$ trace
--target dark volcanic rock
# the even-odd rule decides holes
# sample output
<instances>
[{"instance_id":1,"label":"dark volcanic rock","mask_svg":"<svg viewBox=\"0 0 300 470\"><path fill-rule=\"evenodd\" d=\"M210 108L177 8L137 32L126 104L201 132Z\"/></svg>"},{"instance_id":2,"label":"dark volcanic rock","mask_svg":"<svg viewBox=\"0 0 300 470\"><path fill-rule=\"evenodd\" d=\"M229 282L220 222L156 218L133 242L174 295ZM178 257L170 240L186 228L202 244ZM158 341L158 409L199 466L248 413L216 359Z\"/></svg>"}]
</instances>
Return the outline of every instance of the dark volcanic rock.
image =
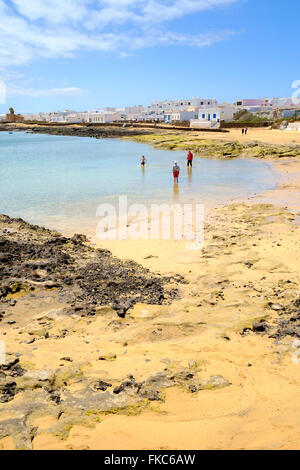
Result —
<instances>
[{"instance_id":1,"label":"dark volcanic rock","mask_svg":"<svg viewBox=\"0 0 300 470\"><path fill-rule=\"evenodd\" d=\"M5 364L0 365L0 371L5 372L12 377L16 377L24 375L26 371L21 367L19 358L16 358Z\"/></svg>"},{"instance_id":2,"label":"dark volcanic rock","mask_svg":"<svg viewBox=\"0 0 300 470\"><path fill-rule=\"evenodd\" d=\"M138 302L153 304L159 304L168 303L178 295L178 288L166 289L166 284L184 282L182 279L163 277L153 274L147 269L132 261L122 261L112 256L109 251L95 248L88 244L85 235L75 235L71 238L66 238L55 232L36 226L28 224L21 219L13 219L0 215L0 224L13 225L15 230L7 234L1 232L0 237L0 302L7 303L7 297L21 292L28 293L33 292L36 288L57 289L62 293L66 292L70 299L70 313L76 313L83 316L95 314L97 307L107 305L111 306L120 317L124 318L128 310ZM8 302L17 302L13 299Z\"/></svg>"},{"instance_id":3,"label":"dark volcanic rock","mask_svg":"<svg viewBox=\"0 0 300 470\"><path fill-rule=\"evenodd\" d=\"M107 138L143 135L153 134L153 133L158 131L154 129L147 129L135 127L127 127L111 126L103 125L105 126L91 124L87 125L79 126L66 125L62 126L43 124L45 125L40 125L30 128L30 133L41 134L46 134L62 136L68 136L87 137L100 139L103 138ZM0 131L12 130L9 126L1 125L0 127ZM17 123L14 130L24 130L24 128L19 128Z\"/></svg>"},{"instance_id":4,"label":"dark volcanic rock","mask_svg":"<svg viewBox=\"0 0 300 470\"><path fill-rule=\"evenodd\" d=\"M112 384L106 382L101 380L98 381L98 382L94 384L92 388L95 390L104 391L108 390L106 389L113 386L112 385Z\"/></svg>"},{"instance_id":5,"label":"dark volcanic rock","mask_svg":"<svg viewBox=\"0 0 300 470\"><path fill-rule=\"evenodd\" d=\"M269 302L268 307L275 312L278 316L275 320L268 322L263 320L253 323L252 327L244 328L241 334L245 336L250 330L258 334L268 334L270 338L278 340L287 336L300 338L300 299L298 298L290 304L286 306L278 303Z\"/></svg>"},{"instance_id":6,"label":"dark volcanic rock","mask_svg":"<svg viewBox=\"0 0 300 470\"><path fill-rule=\"evenodd\" d=\"M139 388L139 384L137 383L132 375L129 375L127 380L126 380L123 382L118 386L113 389L113 393L116 394L118 394L122 392L128 392L128 390L135 391Z\"/></svg>"},{"instance_id":7,"label":"dark volcanic rock","mask_svg":"<svg viewBox=\"0 0 300 470\"><path fill-rule=\"evenodd\" d=\"M267 330L268 326L265 321L260 321L262 322L258 322L254 323L252 328L254 332L259 332L257 333L265 332Z\"/></svg>"},{"instance_id":8,"label":"dark volcanic rock","mask_svg":"<svg viewBox=\"0 0 300 470\"><path fill-rule=\"evenodd\" d=\"M2 403L6 403L10 401L14 398L16 391L16 382L12 381L8 381L4 386L0 388L1 395L0 396L0 402Z\"/></svg>"}]
</instances>

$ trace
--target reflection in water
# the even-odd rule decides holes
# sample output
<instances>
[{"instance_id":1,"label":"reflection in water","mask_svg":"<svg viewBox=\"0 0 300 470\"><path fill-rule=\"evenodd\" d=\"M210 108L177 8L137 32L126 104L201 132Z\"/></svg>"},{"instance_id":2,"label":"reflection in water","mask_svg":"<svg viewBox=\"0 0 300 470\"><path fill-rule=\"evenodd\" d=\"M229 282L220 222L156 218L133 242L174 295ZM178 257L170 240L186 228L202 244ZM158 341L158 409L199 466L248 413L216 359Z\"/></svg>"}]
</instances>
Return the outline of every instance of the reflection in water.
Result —
<instances>
[{"instance_id":1,"label":"reflection in water","mask_svg":"<svg viewBox=\"0 0 300 470\"><path fill-rule=\"evenodd\" d=\"M188 183L191 184L192 182L192 173L193 175L192 169L191 167L187 167Z\"/></svg>"},{"instance_id":2,"label":"reflection in water","mask_svg":"<svg viewBox=\"0 0 300 470\"><path fill-rule=\"evenodd\" d=\"M179 198L179 185L178 183L174 183L173 186L173 198L176 202Z\"/></svg>"},{"instance_id":3,"label":"reflection in water","mask_svg":"<svg viewBox=\"0 0 300 470\"><path fill-rule=\"evenodd\" d=\"M142 173L143 179L145 175L145 165L141 165Z\"/></svg>"}]
</instances>

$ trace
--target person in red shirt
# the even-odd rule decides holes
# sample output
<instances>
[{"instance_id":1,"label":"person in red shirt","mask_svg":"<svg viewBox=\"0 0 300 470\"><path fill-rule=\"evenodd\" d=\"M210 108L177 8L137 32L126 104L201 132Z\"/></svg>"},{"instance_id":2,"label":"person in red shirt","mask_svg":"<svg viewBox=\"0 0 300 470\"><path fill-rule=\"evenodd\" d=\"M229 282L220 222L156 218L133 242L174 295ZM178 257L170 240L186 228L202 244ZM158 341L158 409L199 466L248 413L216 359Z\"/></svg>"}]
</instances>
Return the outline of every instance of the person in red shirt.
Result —
<instances>
[{"instance_id":1,"label":"person in red shirt","mask_svg":"<svg viewBox=\"0 0 300 470\"><path fill-rule=\"evenodd\" d=\"M193 154L190 150L187 155L187 164L188 168L189 166L192 167L193 158Z\"/></svg>"}]
</instances>

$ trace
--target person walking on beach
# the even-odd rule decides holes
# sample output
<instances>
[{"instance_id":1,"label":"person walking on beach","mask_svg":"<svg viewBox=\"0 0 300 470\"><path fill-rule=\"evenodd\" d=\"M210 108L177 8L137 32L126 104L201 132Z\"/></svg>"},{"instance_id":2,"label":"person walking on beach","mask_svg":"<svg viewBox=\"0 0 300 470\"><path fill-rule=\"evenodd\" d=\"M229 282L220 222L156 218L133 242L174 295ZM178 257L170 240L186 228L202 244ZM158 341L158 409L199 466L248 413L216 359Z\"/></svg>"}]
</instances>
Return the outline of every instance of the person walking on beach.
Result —
<instances>
[{"instance_id":1,"label":"person walking on beach","mask_svg":"<svg viewBox=\"0 0 300 470\"><path fill-rule=\"evenodd\" d=\"M190 150L187 155L187 167L192 167L193 158L193 154Z\"/></svg>"},{"instance_id":2,"label":"person walking on beach","mask_svg":"<svg viewBox=\"0 0 300 470\"><path fill-rule=\"evenodd\" d=\"M246 126L245 131L245 135L247 135L248 129Z\"/></svg>"},{"instance_id":3,"label":"person walking on beach","mask_svg":"<svg viewBox=\"0 0 300 470\"><path fill-rule=\"evenodd\" d=\"M144 155L143 155L141 159L141 166L145 166L147 160L146 159Z\"/></svg>"},{"instance_id":4,"label":"person walking on beach","mask_svg":"<svg viewBox=\"0 0 300 470\"><path fill-rule=\"evenodd\" d=\"M180 171L180 167L178 165L176 161L174 163L173 169L174 183L177 182L178 184L178 179Z\"/></svg>"},{"instance_id":5,"label":"person walking on beach","mask_svg":"<svg viewBox=\"0 0 300 470\"><path fill-rule=\"evenodd\" d=\"M245 131L244 127L243 129L242 127L242 135L244 135Z\"/></svg>"}]
</instances>

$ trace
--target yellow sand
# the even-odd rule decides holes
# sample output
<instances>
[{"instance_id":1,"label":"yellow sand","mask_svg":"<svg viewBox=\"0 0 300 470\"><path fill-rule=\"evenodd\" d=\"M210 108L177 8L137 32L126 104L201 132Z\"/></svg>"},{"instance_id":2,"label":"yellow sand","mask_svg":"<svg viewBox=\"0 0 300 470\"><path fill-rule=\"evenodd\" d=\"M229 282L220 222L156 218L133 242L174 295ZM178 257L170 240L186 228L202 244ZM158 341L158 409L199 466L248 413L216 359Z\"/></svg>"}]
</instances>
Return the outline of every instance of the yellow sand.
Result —
<instances>
[{"instance_id":1,"label":"yellow sand","mask_svg":"<svg viewBox=\"0 0 300 470\"><path fill-rule=\"evenodd\" d=\"M182 298L169 306L153 306L137 305L128 319L120 320L125 327L115 331L107 326L112 318L99 317L89 325L83 320L74 323L72 333L62 340L40 340L37 351L30 350L30 345L22 348L35 369L42 369L49 364L59 366L59 357L71 355L75 362L89 363L88 370L98 378L122 380L129 372L139 379L161 370L167 365L178 368L196 362L205 377L223 374L233 385L220 390L207 390L192 394L177 388L167 389L165 403L154 402L151 408L138 415L105 415L91 428L80 425L73 426L68 437L62 440L47 432L47 427L38 422L39 430L33 441L33 449L299 449L300 435L299 387L300 365L293 361L293 340L288 337L278 344L272 339L252 333L246 336L240 334L243 328L262 318L276 319L277 315L265 307L270 300L287 304L295 299L299 293L300 240L299 236L300 186L300 161L285 160L276 165L286 178L280 188L232 206L211 211L206 218L206 238L204 252L187 251L184 241L121 241L101 243L120 258L133 259L154 271L164 274L181 273L190 283L181 288ZM270 142L290 143L289 139L300 138L300 134L249 129L249 138ZM99 364L95 361L98 351L105 355L115 353L117 357ZM0 448L12 448L12 439L6 438L0 441ZM12 349L17 339L17 333L8 333ZM39 309L45 311L53 307L49 301ZM278 295L274 296L275 286L283 286ZM52 328L62 329L66 326L63 322ZM283 209L291 206L294 215ZM249 260L254 264L250 270L246 264ZM32 317L37 317L40 312L31 312ZM236 135L235 129L230 138Z\"/></svg>"},{"instance_id":2,"label":"yellow sand","mask_svg":"<svg viewBox=\"0 0 300 470\"><path fill-rule=\"evenodd\" d=\"M265 128L248 128L248 132L247 135L242 135L241 129L229 129L229 133L223 133L201 132L198 133L200 139L204 138L211 140L216 140L237 141L245 143L253 141L253 140L269 144L277 144L281 145L296 144L300 144L300 131L292 131L280 130Z\"/></svg>"}]
</instances>

